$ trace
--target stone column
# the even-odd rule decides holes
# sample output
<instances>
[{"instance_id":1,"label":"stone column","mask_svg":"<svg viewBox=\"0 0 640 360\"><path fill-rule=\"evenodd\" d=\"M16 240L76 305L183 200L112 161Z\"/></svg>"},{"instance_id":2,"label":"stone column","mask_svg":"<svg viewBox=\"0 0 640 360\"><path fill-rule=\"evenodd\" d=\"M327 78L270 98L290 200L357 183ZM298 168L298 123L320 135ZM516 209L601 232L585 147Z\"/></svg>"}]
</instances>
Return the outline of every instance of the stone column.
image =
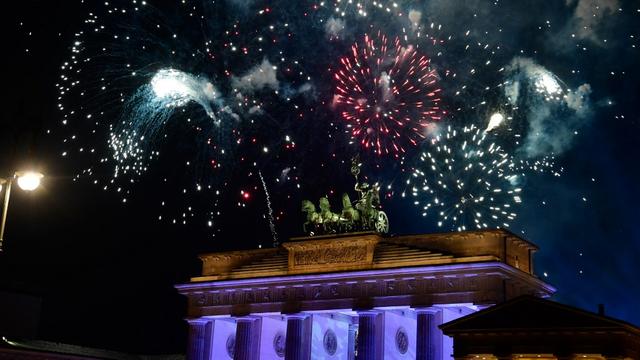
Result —
<instances>
[{"instance_id":1,"label":"stone column","mask_svg":"<svg viewBox=\"0 0 640 360\"><path fill-rule=\"evenodd\" d=\"M213 355L213 340L215 321L214 319L210 319L205 326L204 343L205 348L204 351L204 359L207 360L211 359Z\"/></svg>"},{"instance_id":2,"label":"stone column","mask_svg":"<svg viewBox=\"0 0 640 360\"><path fill-rule=\"evenodd\" d=\"M442 324L442 313L440 310L432 308L428 308L424 309L416 309L417 319L417 329L416 333L417 337L416 350L416 360L442 360L442 353L443 333L438 327L438 325Z\"/></svg>"},{"instance_id":3,"label":"stone column","mask_svg":"<svg viewBox=\"0 0 640 360\"><path fill-rule=\"evenodd\" d=\"M305 314L292 314L287 316L286 342L285 351L285 360L309 360L311 357L311 345L312 323L312 316Z\"/></svg>"},{"instance_id":4,"label":"stone column","mask_svg":"<svg viewBox=\"0 0 640 360\"><path fill-rule=\"evenodd\" d=\"M348 360L355 360L356 342L357 329L357 325L355 324L349 324L348 335L348 345L347 349L348 355Z\"/></svg>"},{"instance_id":5,"label":"stone column","mask_svg":"<svg viewBox=\"0 0 640 360\"><path fill-rule=\"evenodd\" d=\"M258 360L259 356L261 332L261 317L248 316L246 317L241 317L236 319L236 334L235 341L234 360Z\"/></svg>"},{"instance_id":6,"label":"stone column","mask_svg":"<svg viewBox=\"0 0 640 360\"><path fill-rule=\"evenodd\" d=\"M201 319L192 319L188 320L189 326L188 340L187 359L190 360L208 360L208 354L210 354L213 323L211 320L199 318Z\"/></svg>"},{"instance_id":7,"label":"stone column","mask_svg":"<svg viewBox=\"0 0 640 360\"><path fill-rule=\"evenodd\" d=\"M356 360L383 360L384 325L384 316L380 311L370 310L365 311L359 311L357 346L357 351Z\"/></svg>"}]
</instances>

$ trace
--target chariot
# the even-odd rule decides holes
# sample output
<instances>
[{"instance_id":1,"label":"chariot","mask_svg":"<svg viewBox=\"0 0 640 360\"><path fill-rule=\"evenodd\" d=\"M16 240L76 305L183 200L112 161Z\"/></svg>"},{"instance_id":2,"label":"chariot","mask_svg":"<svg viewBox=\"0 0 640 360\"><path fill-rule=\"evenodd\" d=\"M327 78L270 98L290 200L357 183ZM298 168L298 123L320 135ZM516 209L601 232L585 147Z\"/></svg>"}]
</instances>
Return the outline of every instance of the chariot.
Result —
<instances>
[{"instance_id":1,"label":"chariot","mask_svg":"<svg viewBox=\"0 0 640 360\"><path fill-rule=\"evenodd\" d=\"M355 189L359 196L359 199L352 203L348 194L344 193L342 196L342 211L339 213L332 212L328 197L323 197L319 199L319 209L318 213L315 206L310 200L302 200L302 211L306 214L306 219L303 225L303 231L309 235L343 233L358 231L374 231L380 233L388 233L389 229L389 221L386 213L381 210L380 197L380 185L377 183L370 185L366 182L362 183L358 183L358 177L360 170L360 165L355 158L352 162L351 171L356 180Z\"/></svg>"}]
</instances>

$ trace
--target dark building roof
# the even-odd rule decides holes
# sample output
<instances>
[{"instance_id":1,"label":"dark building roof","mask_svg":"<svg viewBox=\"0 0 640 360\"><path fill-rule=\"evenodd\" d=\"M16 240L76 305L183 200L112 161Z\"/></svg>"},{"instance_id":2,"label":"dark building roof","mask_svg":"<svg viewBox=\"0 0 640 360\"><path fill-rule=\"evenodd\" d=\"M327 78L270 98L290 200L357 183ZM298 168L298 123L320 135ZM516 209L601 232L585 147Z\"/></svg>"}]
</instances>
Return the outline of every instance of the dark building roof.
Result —
<instances>
[{"instance_id":1,"label":"dark building roof","mask_svg":"<svg viewBox=\"0 0 640 360\"><path fill-rule=\"evenodd\" d=\"M470 354L554 354L564 356L570 354L599 354L616 357L628 357L636 359L640 357L640 328L626 322L558 303L547 299L524 295L440 326L444 334L454 338L454 352L456 357L463 357Z\"/></svg>"},{"instance_id":2,"label":"dark building roof","mask_svg":"<svg viewBox=\"0 0 640 360\"><path fill-rule=\"evenodd\" d=\"M180 360L185 358L183 354L161 355L135 355L114 351L60 343L38 340L12 340L2 337L0 341L0 359L32 359L36 360L53 359L103 360Z\"/></svg>"},{"instance_id":3,"label":"dark building roof","mask_svg":"<svg viewBox=\"0 0 640 360\"><path fill-rule=\"evenodd\" d=\"M448 334L464 332L477 331L489 332L539 330L565 330L578 329L582 331L623 330L640 336L640 329L628 323L615 319L566 305L546 299L525 295L448 323L441 326L442 330Z\"/></svg>"}]
</instances>

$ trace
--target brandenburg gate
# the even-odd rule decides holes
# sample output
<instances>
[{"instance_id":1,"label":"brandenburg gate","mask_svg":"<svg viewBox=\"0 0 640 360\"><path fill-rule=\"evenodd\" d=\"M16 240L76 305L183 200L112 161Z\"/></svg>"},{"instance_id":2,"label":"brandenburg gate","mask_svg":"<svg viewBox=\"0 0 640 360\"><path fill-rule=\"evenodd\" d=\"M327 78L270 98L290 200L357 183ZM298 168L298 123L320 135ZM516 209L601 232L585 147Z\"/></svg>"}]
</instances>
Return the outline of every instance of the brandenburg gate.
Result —
<instances>
[{"instance_id":1,"label":"brandenburg gate","mask_svg":"<svg viewBox=\"0 0 640 360\"><path fill-rule=\"evenodd\" d=\"M406 359L433 360L452 359L452 339L443 335L437 326L486 307L526 294L542 297L549 297L556 289L534 276L532 256L537 249L535 245L505 230L488 230L467 232L387 237L374 233L358 233L290 239L277 248L202 254L202 275L176 287L188 300L189 345L187 359L232 359L243 360L276 359L298 360L307 359Z\"/></svg>"}]
</instances>

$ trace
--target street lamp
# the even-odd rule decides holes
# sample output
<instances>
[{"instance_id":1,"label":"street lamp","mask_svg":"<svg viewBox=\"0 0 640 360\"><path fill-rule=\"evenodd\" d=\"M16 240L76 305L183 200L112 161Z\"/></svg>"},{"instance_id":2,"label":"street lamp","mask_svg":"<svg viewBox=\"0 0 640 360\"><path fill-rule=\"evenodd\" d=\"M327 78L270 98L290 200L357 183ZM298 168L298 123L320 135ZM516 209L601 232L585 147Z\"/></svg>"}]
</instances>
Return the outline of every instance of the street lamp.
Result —
<instances>
[{"instance_id":1,"label":"street lamp","mask_svg":"<svg viewBox=\"0 0 640 360\"><path fill-rule=\"evenodd\" d=\"M44 175L38 172L30 171L24 172L15 172L14 175L8 178L0 178L0 193L4 188L4 195L3 208L0 226L0 253L2 250L4 233L9 202L12 184L16 180L20 188L25 191L32 191L38 188Z\"/></svg>"}]
</instances>

